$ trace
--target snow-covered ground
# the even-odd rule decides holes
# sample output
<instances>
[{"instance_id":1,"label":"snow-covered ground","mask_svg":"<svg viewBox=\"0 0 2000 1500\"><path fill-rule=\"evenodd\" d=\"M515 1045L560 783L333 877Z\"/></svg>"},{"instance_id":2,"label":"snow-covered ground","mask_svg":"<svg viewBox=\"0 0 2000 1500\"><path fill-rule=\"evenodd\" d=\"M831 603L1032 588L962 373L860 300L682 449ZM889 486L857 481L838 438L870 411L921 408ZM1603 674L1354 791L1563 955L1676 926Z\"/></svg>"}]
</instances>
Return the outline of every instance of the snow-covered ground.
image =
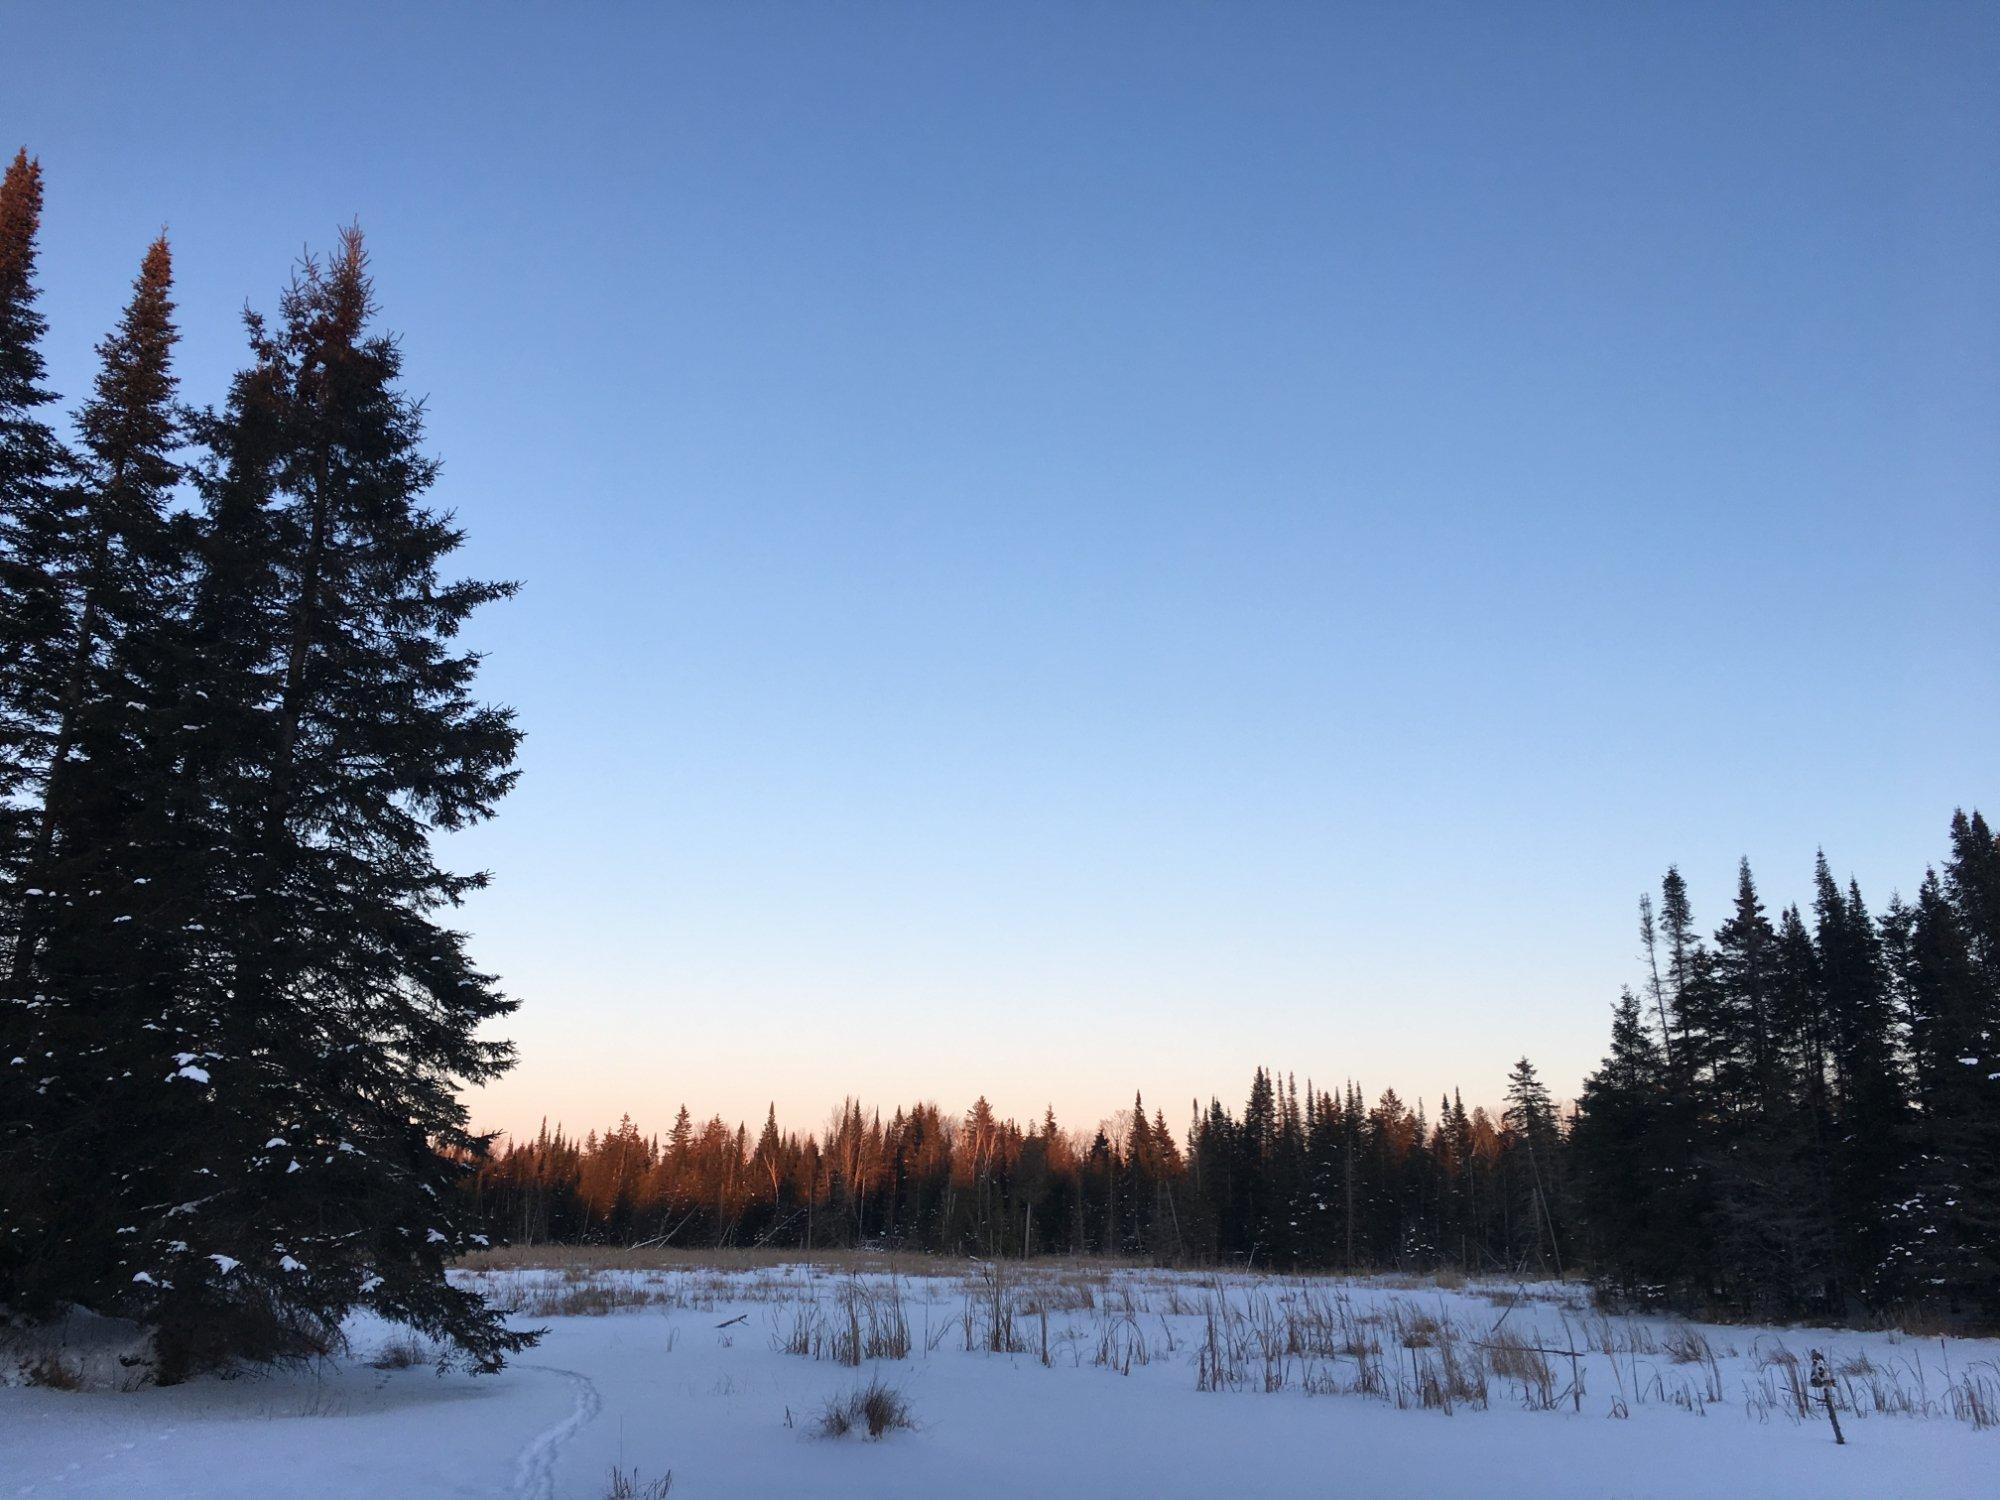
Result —
<instances>
[{"instance_id":1,"label":"snow-covered ground","mask_svg":"<svg viewBox=\"0 0 2000 1500\"><path fill-rule=\"evenodd\" d=\"M1971 1419L2000 1399L2000 1342L1602 1317L1578 1287L1285 1278L1041 1266L949 1266L922 1276L821 1265L735 1268L498 1270L467 1274L549 1336L499 1377L440 1376L426 1364L396 1369L396 1331L357 1319L350 1355L317 1368L122 1392L0 1388L0 1496L285 1497L604 1497L618 1468L641 1495L671 1472L673 1497L1456 1495L1496 1497L1969 1496L2000 1493L2000 1433ZM834 1438L819 1433L822 1412L877 1380L903 1398L915 1428ZM1848 1445L1836 1448L1823 1411L1798 1405L1813 1347L1828 1353ZM72 1358L90 1364L86 1329Z\"/></svg>"}]
</instances>

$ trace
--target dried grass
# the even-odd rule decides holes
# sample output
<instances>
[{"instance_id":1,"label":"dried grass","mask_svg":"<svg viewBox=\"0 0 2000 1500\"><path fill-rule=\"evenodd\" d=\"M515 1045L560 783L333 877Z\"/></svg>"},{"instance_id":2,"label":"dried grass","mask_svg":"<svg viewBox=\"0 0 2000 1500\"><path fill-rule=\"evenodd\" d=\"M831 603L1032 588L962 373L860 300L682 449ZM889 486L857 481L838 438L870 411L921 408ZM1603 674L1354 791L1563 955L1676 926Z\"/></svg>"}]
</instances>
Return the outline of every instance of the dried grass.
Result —
<instances>
[{"instance_id":1,"label":"dried grass","mask_svg":"<svg viewBox=\"0 0 2000 1500\"><path fill-rule=\"evenodd\" d=\"M858 1432L878 1441L892 1430L913 1430L916 1426L907 1401L899 1391L878 1379L855 1391L829 1398L815 1424L816 1433L823 1438L841 1438Z\"/></svg>"}]
</instances>

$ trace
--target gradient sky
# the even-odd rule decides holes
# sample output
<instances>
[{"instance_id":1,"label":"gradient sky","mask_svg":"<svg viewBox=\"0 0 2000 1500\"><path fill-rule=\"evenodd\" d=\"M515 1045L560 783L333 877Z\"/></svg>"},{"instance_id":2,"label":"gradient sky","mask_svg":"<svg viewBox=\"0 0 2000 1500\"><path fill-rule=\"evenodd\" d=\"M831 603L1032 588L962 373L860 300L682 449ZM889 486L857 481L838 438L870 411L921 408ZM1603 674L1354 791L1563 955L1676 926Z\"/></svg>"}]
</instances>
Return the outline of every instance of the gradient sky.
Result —
<instances>
[{"instance_id":1,"label":"gradient sky","mask_svg":"<svg viewBox=\"0 0 2000 1500\"><path fill-rule=\"evenodd\" d=\"M674 1107L816 1124L843 1094L1039 1112L1087 1127L1142 1089L1178 1123L1196 1094L1241 1101L1253 1065L1491 1102L1522 1051L1566 1094L1601 1053L1612 999L1636 973L1635 897L1678 860L1712 928L1747 853L1773 905L1804 896L1817 844L1878 903L1939 855L1954 805L2000 810L2000 10L1988 5L1307 5L119 6L8 4L2 128L46 167L44 287L58 384L78 392L148 238L164 221L176 246L188 395L214 401L241 355L237 309L272 305L291 256L358 216L446 470L438 495L470 528L467 569L526 582L477 626L489 694L519 707L525 778L497 822L445 848L498 881L464 916L515 995L520 1068L473 1102L486 1125L668 1123Z\"/></svg>"}]
</instances>

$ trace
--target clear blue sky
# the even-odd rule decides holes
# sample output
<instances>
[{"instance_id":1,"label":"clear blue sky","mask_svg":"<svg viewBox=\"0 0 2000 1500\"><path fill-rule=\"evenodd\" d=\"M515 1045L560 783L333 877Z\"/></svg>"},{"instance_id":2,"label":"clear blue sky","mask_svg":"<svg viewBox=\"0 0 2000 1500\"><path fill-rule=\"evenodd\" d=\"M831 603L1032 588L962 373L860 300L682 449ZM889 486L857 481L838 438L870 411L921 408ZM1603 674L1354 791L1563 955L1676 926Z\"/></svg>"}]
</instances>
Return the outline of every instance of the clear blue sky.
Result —
<instances>
[{"instance_id":1,"label":"clear blue sky","mask_svg":"<svg viewBox=\"0 0 2000 1500\"><path fill-rule=\"evenodd\" d=\"M1803 895L1817 844L1878 903L1938 855L1955 804L2000 808L2000 10L1984 5L65 6L9 4L2 124L48 171L44 280L58 381L75 393L149 235L165 221L177 247L188 394L212 401L240 356L236 309L271 305L292 254L358 216L446 469L439 497L470 526L469 568L527 584L479 624L490 692L521 711L526 777L497 822L446 851L499 877L466 919L517 995L522 1067L476 1103L487 1124L666 1122L674 1106L815 1123L842 1093L1039 1111L1087 1126L1143 1089L1180 1122L1194 1093L1240 1100L1253 1064L1488 1101L1523 1050L1567 1093L1601 1052L1611 999L1635 971L1635 897L1678 860L1711 927L1746 853L1774 903Z\"/></svg>"}]
</instances>

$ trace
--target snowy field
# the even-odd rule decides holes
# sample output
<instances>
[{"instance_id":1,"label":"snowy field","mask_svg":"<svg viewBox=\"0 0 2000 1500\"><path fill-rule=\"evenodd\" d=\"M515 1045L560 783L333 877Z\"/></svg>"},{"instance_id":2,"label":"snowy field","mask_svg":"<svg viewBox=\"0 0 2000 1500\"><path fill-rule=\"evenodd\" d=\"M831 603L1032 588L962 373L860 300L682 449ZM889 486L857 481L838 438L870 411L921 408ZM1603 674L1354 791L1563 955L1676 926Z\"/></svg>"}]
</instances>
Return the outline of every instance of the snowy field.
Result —
<instances>
[{"instance_id":1,"label":"snowy field","mask_svg":"<svg viewBox=\"0 0 2000 1500\"><path fill-rule=\"evenodd\" d=\"M125 1392L0 1388L0 1496L279 1497L517 1497L587 1500L623 1493L681 1497L1456 1495L1495 1497L1964 1496L2000 1494L2000 1341L1706 1325L1600 1315L1575 1286L1247 1276L1036 1266L905 1268L865 1260L814 1266L497 1268L463 1274L549 1336L499 1377L440 1376L405 1336L364 1319L350 1326L350 1354L316 1368ZM1804 1405L1810 1348L1829 1354L1847 1446L1836 1448L1824 1411ZM109 1344L79 1327L64 1354L70 1369L95 1381L121 1378ZM870 1439L861 1395L874 1385L878 1421L905 1405L909 1423ZM855 1414L845 1436L826 1433L829 1408Z\"/></svg>"}]
</instances>

